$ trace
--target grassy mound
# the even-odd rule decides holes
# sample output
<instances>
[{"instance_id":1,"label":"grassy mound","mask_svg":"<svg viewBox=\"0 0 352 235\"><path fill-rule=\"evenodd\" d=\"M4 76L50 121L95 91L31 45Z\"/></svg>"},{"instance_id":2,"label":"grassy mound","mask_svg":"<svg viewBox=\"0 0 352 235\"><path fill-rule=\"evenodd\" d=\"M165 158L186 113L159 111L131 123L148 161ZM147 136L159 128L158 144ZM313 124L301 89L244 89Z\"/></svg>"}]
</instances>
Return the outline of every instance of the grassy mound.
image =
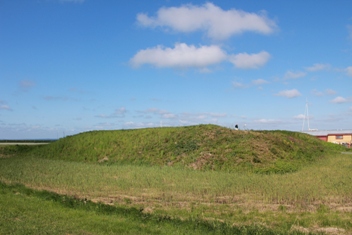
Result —
<instances>
[{"instance_id":1,"label":"grassy mound","mask_svg":"<svg viewBox=\"0 0 352 235\"><path fill-rule=\"evenodd\" d=\"M263 173L282 173L296 171L302 164L316 159L332 151L342 150L341 146L327 143L309 135L301 133L285 131L238 131L214 125L196 125L198 126L153 128L129 130L103 131L92 131L64 138L48 145L32 147L31 154L43 158L88 162L96 162L108 164L119 163L187 167L199 170L225 170L230 171L244 168Z\"/></svg>"}]
</instances>

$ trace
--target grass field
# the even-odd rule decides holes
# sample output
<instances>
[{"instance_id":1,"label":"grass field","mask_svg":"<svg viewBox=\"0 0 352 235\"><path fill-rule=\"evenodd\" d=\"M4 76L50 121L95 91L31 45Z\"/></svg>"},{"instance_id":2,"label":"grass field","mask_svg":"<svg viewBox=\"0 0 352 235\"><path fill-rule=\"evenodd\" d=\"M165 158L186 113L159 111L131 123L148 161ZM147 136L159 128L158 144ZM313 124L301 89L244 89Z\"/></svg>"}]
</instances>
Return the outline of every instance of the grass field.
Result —
<instances>
[{"instance_id":1,"label":"grass field","mask_svg":"<svg viewBox=\"0 0 352 235\"><path fill-rule=\"evenodd\" d=\"M196 147L178 152L187 161L170 164L166 161L155 159L145 146L149 144L135 146L130 144L131 148L143 149L145 155L150 156L147 163L136 159L139 153L130 160L122 159L107 147L100 149L100 155L93 159L94 147L89 148L84 146L85 152L80 148L73 152L77 136L43 146L14 146L0 147L0 224L0 234L14 233L20 234L24 231L63 234L195 234L305 234L309 233L352 234L352 155L340 153L347 150L334 145L328 145L297 133L266 132L254 133L238 133L247 136L247 141L256 138L261 141L256 144L262 147L275 140L270 134L287 136L288 140L299 143L302 137L306 143L312 142L313 150L308 149L311 155L298 157L299 150L282 140L274 145L277 151L286 157L276 158L262 150L264 154L260 158L263 164L253 161L253 151L245 149L243 137L236 144L236 133L206 125L206 133L218 133L219 140L214 137L215 144L203 142L206 138L201 134L194 140ZM236 152L243 152L241 164L233 155L235 164L224 161L215 162L217 156L224 157L229 148ZM203 164L216 167L202 168L194 168L192 164L199 159L191 156L201 156L207 148L214 156ZM162 136L161 145L154 144L159 151L174 147L176 141L172 140L172 146L165 145L164 138L171 138ZM289 166L283 169L295 169L287 172L272 169L278 161ZM152 129L152 135L146 130L142 130L141 136L161 136ZM108 160L98 162L109 153ZM85 142L103 141L91 138ZM166 150L160 158L169 156ZM78 152L88 157L78 158ZM177 136L177 129L169 128L174 132ZM234 139L228 138L230 132ZM108 132L109 139L113 133ZM64 149L68 153L64 157ZM198 128L192 127L191 132ZM133 139L138 135L133 133ZM58 151L56 155L52 151Z\"/></svg>"}]
</instances>

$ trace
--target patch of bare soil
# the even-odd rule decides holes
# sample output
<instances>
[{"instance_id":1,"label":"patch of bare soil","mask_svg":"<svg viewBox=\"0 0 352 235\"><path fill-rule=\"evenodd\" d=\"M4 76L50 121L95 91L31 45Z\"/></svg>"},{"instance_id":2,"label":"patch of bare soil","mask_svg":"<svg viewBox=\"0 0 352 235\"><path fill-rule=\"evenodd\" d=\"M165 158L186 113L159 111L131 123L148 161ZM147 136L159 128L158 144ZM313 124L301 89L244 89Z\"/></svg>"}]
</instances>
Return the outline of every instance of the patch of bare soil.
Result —
<instances>
[{"instance_id":1,"label":"patch of bare soil","mask_svg":"<svg viewBox=\"0 0 352 235\"><path fill-rule=\"evenodd\" d=\"M0 158L9 158L13 156L14 155L10 155L0 154Z\"/></svg>"},{"instance_id":2,"label":"patch of bare soil","mask_svg":"<svg viewBox=\"0 0 352 235\"><path fill-rule=\"evenodd\" d=\"M106 156L98 160L98 163L102 163L110 161L108 160L110 159Z\"/></svg>"},{"instance_id":3,"label":"patch of bare soil","mask_svg":"<svg viewBox=\"0 0 352 235\"><path fill-rule=\"evenodd\" d=\"M189 165L189 167L195 170L201 169L207 164L208 164L209 160L210 162L211 160L214 156L210 153L201 153L201 156L197 158L197 160Z\"/></svg>"},{"instance_id":4,"label":"patch of bare soil","mask_svg":"<svg viewBox=\"0 0 352 235\"><path fill-rule=\"evenodd\" d=\"M330 227L320 228L316 227L312 228L307 228L300 226L295 225L291 227L291 231L296 231L307 234L312 233L310 232L317 233L321 233L329 235L343 235L348 234L344 229L340 228Z\"/></svg>"}]
</instances>

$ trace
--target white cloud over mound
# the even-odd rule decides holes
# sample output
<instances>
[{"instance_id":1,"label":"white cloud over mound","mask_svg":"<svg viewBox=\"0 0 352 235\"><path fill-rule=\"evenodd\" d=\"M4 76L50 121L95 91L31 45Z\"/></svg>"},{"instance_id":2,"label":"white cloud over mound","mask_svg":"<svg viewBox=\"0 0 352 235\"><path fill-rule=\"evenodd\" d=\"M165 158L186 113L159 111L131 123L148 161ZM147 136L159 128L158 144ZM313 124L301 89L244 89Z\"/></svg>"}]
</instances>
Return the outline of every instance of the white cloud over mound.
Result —
<instances>
[{"instance_id":1,"label":"white cloud over mound","mask_svg":"<svg viewBox=\"0 0 352 235\"><path fill-rule=\"evenodd\" d=\"M147 14L141 13L137 15L137 22L146 27L166 27L179 32L184 32L205 31L209 38L220 40L229 38L233 35L242 33L246 31L252 31L263 34L270 34L275 30L276 26L275 22L267 17L265 13L257 14L234 9L228 10L224 10L212 3L207 3L201 6L197 6L189 4L178 7L160 8L155 17L149 17Z\"/></svg>"},{"instance_id":2,"label":"white cloud over mound","mask_svg":"<svg viewBox=\"0 0 352 235\"><path fill-rule=\"evenodd\" d=\"M179 68L196 67L201 68L216 64L221 62L227 58L226 53L218 46L214 45L210 46L206 46L196 47L193 45L188 45L184 43L177 43L174 48L167 48L160 46L139 51L130 61L130 62L135 68L144 64L150 64L157 67L174 67Z\"/></svg>"},{"instance_id":3,"label":"white cloud over mound","mask_svg":"<svg viewBox=\"0 0 352 235\"><path fill-rule=\"evenodd\" d=\"M237 68L246 69L255 69L260 67L267 63L270 58L271 57L269 53L265 51L262 51L262 52L255 54L239 53L241 54L234 55L230 57L230 62L234 64Z\"/></svg>"},{"instance_id":4,"label":"white cloud over mound","mask_svg":"<svg viewBox=\"0 0 352 235\"><path fill-rule=\"evenodd\" d=\"M288 98L292 98L296 97L301 96L301 94L298 90L294 89L290 90L285 90L281 91L275 95L280 96Z\"/></svg>"}]
</instances>

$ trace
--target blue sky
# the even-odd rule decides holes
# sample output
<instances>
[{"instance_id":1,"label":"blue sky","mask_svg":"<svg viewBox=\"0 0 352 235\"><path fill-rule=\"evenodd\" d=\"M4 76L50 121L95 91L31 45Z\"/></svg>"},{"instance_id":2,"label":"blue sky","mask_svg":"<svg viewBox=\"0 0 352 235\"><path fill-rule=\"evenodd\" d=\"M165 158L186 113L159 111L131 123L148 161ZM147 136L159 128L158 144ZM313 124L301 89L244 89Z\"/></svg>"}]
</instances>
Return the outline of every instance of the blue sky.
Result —
<instances>
[{"instance_id":1,"label":"blue sky","mask_svg":"<svg viewBox=\"0 0 352 235\"><path fill-rule=\"evenodd\" d=\"M45 138L57 138L91 130L125 129L166 126L178 126L210 123L233 128L237 123L241 129L266 130L279 129L297 131L302 131L306 105L308 101L310 129L352 129L352 2L348 0L305 1L261 0L186 1L180 0L127 1L67 0L0 0L0 139Z\"/></svg>"}]
</instances>

